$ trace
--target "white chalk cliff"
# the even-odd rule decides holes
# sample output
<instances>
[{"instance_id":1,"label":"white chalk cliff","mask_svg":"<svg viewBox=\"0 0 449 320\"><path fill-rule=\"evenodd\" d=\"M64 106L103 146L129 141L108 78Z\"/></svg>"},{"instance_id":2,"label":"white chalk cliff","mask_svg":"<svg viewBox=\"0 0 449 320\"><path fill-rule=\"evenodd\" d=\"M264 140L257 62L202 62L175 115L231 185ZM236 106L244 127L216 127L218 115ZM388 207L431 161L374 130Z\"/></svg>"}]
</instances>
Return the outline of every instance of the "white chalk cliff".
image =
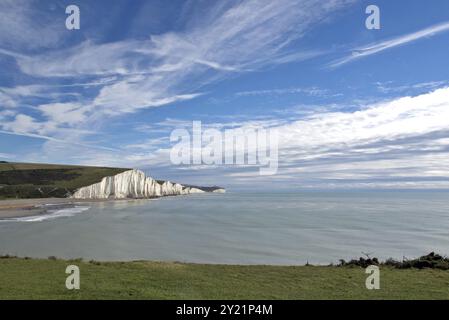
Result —
<instances>
[{"instance_id":1,"label":"white chalk cliff","mask_svg":"<svg viewBox=\"0 0 449 320\"><path fill-rule=\"evenodd\" d=\"M145 173L139 170L129 170L116 175L103 178L101 182L77 189L71 197L77 199L116 199L139 198L150 198L174 195L182 195L196 193L203 193L204 191L198 188L186 186L176 183L171 183L170 181L166 181L161 184L152 178L145 175Z\"/></svg>"}]
</instances>

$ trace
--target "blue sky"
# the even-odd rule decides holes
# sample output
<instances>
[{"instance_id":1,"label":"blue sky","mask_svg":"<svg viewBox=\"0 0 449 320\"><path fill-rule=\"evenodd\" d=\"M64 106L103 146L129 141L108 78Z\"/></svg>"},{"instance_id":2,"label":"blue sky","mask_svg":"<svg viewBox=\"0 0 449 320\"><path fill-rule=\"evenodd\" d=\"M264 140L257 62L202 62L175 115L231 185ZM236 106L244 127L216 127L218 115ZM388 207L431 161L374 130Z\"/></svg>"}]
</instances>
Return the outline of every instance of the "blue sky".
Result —
<instances>
[{"instance_id":1,"label":"blue sky","mask_svg":"<svg viewBox=\"0 0 449 320\"><path fill-rule=\"evenodd\" d=\"M119 166L145 169L152 176L186 183L219 184L234 188L274 185L280 188L343 187L412 188L447 188L449 184L449 69L446 64L449 53L449 2L444 0L424 1L287 0L273 1L62 1L0 0L0 160L13 161ZM177 128L191 128L193 121L202 121L204 128L244 128L258 126L277 129L280 135L278 173L272 176L259 176L257 168L236 166L175 166L170 163L170 133ZM71 4L79 5L81 13L81 30L67 30L65 8ZM374 3L380 8L381 30L367 30L365 7Z\"/></svg>"}]
</instances>

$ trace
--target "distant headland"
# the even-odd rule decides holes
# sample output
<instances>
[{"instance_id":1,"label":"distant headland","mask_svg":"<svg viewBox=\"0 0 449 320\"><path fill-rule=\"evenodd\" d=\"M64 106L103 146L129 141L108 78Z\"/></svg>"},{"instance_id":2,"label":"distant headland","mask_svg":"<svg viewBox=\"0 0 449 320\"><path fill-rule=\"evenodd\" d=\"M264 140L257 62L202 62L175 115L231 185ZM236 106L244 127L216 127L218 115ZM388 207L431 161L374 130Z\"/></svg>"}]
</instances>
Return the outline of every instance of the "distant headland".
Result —
<instances>
[{"instance_id":1,"label":"distant headland","mask_svg":"<svg viewBox=\"0 0 449 320\"><path fill-rule=\"evenodd\" d=\"M0 166L0 199L18 199L49 198L102 199L149 198L207 192L225 192L225 189L217 186L194 186L156 179L146 176L144 172L135 169L68 165L23 163L12 163L1 161Z\"/></svg>"},{"instance_id":2,"label":"distant headland","mask_svg":"<svg viewBox=\"0 0 449 320\"><path fill-rule=\"evenodd\" d=\"M71 208L78 202L84 202L133 199L148 199L169 196L185 195L203 193L224 193L226 189L215 186L201 186L185 185L173 182L155 179L146 175L143 171L134 169L67 165L23 163L11 163L3 161L0 164L0 219L7 219L20 217L41 215L47 213L48 208Z\"/></svg>"}]
</instances>

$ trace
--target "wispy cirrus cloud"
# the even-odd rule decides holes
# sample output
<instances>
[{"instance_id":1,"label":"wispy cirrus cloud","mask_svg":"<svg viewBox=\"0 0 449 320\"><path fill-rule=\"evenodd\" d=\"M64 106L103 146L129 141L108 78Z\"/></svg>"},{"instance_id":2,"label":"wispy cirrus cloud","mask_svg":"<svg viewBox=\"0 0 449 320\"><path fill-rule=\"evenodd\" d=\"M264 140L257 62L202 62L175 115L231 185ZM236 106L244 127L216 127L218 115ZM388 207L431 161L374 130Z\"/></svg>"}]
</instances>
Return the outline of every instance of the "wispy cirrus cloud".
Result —
<instances>
[{"instance_id":1,"label":"wispy cirrus cloud","mask_svg":"<svg viewBox=\"0 0 449 320\"><path fill-rule=\"evenodd\" d=\"M64 31L64 14L56 17L50 16L47 13L56 9L55 4L39 2L32 0L2 0L0 3L0 48L0 52L15 55L11 52L4 49L6 47L12 50L32 50L38 48L47 48L56 46L61 42Z\"/></svg>"},{"instance_id":2,"label":"wispy cirrus cloud","mask_svg":"<svg viewBox=\"0 0 449 320\"><path fill-rule=\"evenodd\" d=\"M290 43L302 37L310 28L319 23L332 12L340 9L354 1L342 0L332 0L325 4L315 0L294 1L282 0L277 2L263 1L230 2L225 6L217 4L199 18L195 18L193 23L188 24L189 28L182 32L168 32L158 35L153 35L145 40L128 40L98 44L91 41L86 41L73 47L39 55L29 56L9 51L2 52L15 58L23 72L32 76L51 77L71 77L91 75L119 75L134 76L138 75L182 73L185 71L189 74L203 72L204 68L219 71L241 71L257 69L266 65L300 61L314 57L323 53L322 51L304 49L298 52L291 52L288 47Z\"/></svg>"},{"instance_id":3,"label":"wispy cirrus cloud","mask_svg":"<svg viewBox=\"0 0 449 320\"><path fill-rule=\"evenodd\" d=\"M0 55L6 55L15 60L19 71L31 81L38 78L39 84L25 85L2 89L1 102L15 106L27 106L30 98L47 98L35 105L32 123L48 128L52 127L53 131L46 130L45 135L67 136L66 127L81 129L88 127L97 127L98 122L111 121L118 115L138 112L143 109L154 108L195 98L203 94L201 90L204 86L239 73L259 70L269 66L312 58L320 53L308 49L292 51L289 45L300 39L314 26L321 23L329 14L341 9L354 2L350 0L333 0L323 3L317 0L288 1L251 0L207 4L200 14L190 18L182 31L168 31L142 39L130 39L101 43L89 39L69 47L31 54L19 46L0 47ZM20 10L13 2L8 1L9 11ZM28 21L19 24L24 28L32 22ZM31 19L27 13L22 15L20 19ZM82 83L96 83L91 86L78 86ZM194 6L199 4L192 2L186 6Z\"/></svg>"},{"instance_id":4,"label":"wispy cirrus cloud","mask_svg":"<svg viewBox=\"0 0 449 320\"><path fill-rule=\"evenodd\" d=\"M336 68L361 58L376 54L389 49L399 46L414 42L423 38L428 38L449 30L449 22L445 22L443 23L437 24L424 29L388 40L383 41L356 48L352 50L351 54L343 58L336 60L332 62L327 66L330 68Z\"/></svg>"},{"instance_id":5,"label":"wispy cirrus cloud","mask_svg":"<svg viewBox=\"0 0 449 320\"><path fill-rule=\"evenodd\" d=\"M15 131L10 131L0 130L0 133L8 135L22 136L27 137L45 140L58 143L58 145L62 145L69 146L67 145L77 146L89 149L106 150L115 152L119 150L115 148L113 148L105 147L97 145L90 145L86 143L81 143L74 141L59 139L49 136L48 136L26 132L23 133Z\"/></svg>"},{"instance_id":6,"label":"wispy cirrus cloud","mask_svg":"<svg viewBox=\"0 0 449 320\"><path fill-rule=\"evenodd\" d=\"M430 81L418 83L415 83L407 85L398 85L391 81L383 83L377 81L376 86L379 91L383 93L401 93L406 92L411 90L414 91L419 90L432 91L438 88L446 86L449 84L449 80L445 81Z\"/></svg>"},{"instance_id":7,"label":"wispy cirrus cloud","mask_svg":"<svg viewBox=\"0 0 449 320\"><path fill-rule=\"evenodd\" d=\"M244 91L237 92L235 95L240 97L245 96L255 96L276 95L299 94L314 96L322 96L328 94L327 90L316 87L296 87L292 88L287 88L267 89Z\"/></svg>"}]
</instances>

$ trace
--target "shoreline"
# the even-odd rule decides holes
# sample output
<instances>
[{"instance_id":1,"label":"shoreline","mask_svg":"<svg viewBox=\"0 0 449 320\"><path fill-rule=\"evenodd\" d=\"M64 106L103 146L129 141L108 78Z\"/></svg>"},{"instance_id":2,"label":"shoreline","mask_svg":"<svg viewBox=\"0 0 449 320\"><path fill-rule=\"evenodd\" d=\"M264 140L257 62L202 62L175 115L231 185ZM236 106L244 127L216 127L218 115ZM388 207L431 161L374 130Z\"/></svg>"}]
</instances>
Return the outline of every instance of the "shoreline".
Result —
<instances>
[{"instance_id":1,"label":"shoreline","mask_svg":"<svg viewBox=\"0 0 449 320\"><path fill-rule=\"evenodd\" d=\"M32 198L30 199L8 199L0 200L0 220L38 216L46 214L49 210L53 210L69 208L76 206L78 204L84 204L101 202L124 201L131 201L136 199L101 199L97 200L93 199L83 199L61 198Z\"/></svg>"},{"instance_id":2,"label":"shoreline","mask_svg":"<svg viewBox=\"0 0 449 320\"><path fill-rule=\"evenodd\" d=\"M46 214L50 210L70 208L80 204L98 203L105 202L116 202L144 200L155 200L163 198L186 196L187 195L170 195L158 197L144 198L128 198L118 199L114 198L108 199L89 199L67 198L39 198L17 199L0 199L0 220L37 216Z\"/></svg>"},{"instance_id":3,"label":"shoreline","mask_svg":"<svg viewBox=\"0 0 449 320\"><path fill-rule=\"evenodd\" d=\"M35 199L10 199L0 200L0 219L6 219L28 217L41 215L46 213L48 209L46 206L50 205L59 206L68 206L73 205L73 201L71 199L61 198L37 198Z\"/></svg>"}]
</instances>

